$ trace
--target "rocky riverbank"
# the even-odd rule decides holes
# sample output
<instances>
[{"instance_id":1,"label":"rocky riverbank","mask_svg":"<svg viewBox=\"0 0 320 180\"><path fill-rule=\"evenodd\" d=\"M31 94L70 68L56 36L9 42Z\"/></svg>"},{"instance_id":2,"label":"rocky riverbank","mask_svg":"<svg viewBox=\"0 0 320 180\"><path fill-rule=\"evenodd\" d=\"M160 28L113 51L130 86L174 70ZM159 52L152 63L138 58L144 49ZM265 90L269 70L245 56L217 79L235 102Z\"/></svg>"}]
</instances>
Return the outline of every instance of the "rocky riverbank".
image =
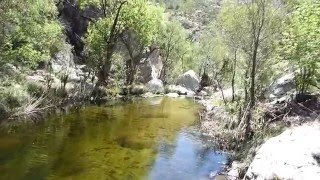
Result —
<instances>
[{"instance_id":1,"label":"rocky riverbank","mask_svg":"<svg viewBox=\"0 0 320 180\"><path fill-rule=\"evenodd\" d=\"M198 102L204 106L204 112L202 115L201 126L202 134L214 138L218 148L232 152L233 156L230 166L225 173L216 178L232 179L231 180L246 178L245 179L320 179L319 166L320 143L316 140L320 138L320 110L319 101L313 98L304 102L297 102L296 99L292 99L294 92L292 82L292 75L286 75L275 82L270 88L269 97L269 101L259 103L256 108L259 112L252 123L253 132L253 137L249 140L245 140L243 134L244 130L243 123L228 107L222 104L221 96L217 93Z\"/></svg>"}]
</instances>

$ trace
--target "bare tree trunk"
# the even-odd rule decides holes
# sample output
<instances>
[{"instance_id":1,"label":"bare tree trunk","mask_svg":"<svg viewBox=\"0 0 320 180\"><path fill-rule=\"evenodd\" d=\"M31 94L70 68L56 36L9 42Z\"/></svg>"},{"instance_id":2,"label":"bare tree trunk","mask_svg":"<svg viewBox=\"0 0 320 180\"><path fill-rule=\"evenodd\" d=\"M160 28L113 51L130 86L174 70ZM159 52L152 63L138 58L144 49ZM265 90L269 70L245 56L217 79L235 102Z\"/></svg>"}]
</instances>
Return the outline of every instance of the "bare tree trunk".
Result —
<instances>
[{"instance_id":1,"label":"bare tree trunk","mask_svg":"<svg viewBox=\"0 0 320 180\"><path fill-rule=\"evenodd\" d=\"M237 50L235 50L234 55L233 70L231 85L232 87L232 102L236 101L235 100L235 80L236 70L237 56Z\"/></svg>"},{"instance_id":2,"label":"bare tree trunk","mask_svg":"<svg viewBox=\"0 0 320 180\"><path fill-rule=\"evenodd\" d=\"M259 44L258 40L257 40L254 46L254 48L252 60L252 64L250 78L251 78L250 89L250 106L252 109L255 105L255 83L256 71L257 57L257 53Z\"/></svg>"},{"instance_id":3,"label":"bare tree trunk","mask_svg":"<svg viewBox=\"0 0 320 180\"><path fill-rule=\"evenodd\" d=\"M219 81L217 81L218 86L221 92L222 97L225 107L227 105L227 101L226 101L223 89Z\"/></svg>"}]
</instances>

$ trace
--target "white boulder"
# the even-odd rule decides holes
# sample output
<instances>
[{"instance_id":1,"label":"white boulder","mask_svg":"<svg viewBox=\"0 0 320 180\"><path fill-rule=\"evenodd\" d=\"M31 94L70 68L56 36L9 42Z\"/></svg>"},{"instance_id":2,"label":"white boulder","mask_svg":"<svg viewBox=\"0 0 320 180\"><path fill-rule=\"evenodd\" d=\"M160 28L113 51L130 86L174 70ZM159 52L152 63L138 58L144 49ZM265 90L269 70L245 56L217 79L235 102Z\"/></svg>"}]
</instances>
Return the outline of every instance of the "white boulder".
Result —
<instances>
[{"instance_id":1,"label":"white boulder","mask_svg":"<svg viewBox=\"0 0 320 180\"><path fill-rule=\"evenodd\" d=\"M312 126L306 125L287 130L280 135L267 140L258 151L246 174L246 178L262 180L267 179L320 179L320 131L320 125L317 124Z\"/></svg>"},{"instance_id":2,"label":"white boulder","mask_svg":"<svg viewBox=\"0 0 320 180\"><path fill-rule=\"evenodd\" d=\"M163 83L161 80L157 79L152 79L152 80L148 82L147 87L148 91L149 91L153 93L162 93L164 92L164 88Z\"/></svg>"},{"instance_id":3,"label":"white boulder","mask_svg":"<svg viewBox=\"0 0 320 180\"><path fill-rule=\"evenodd\" d=\"M190 70L188 71L182 75L179 76L177 80L176 84L186 88L189 90L194 91L194 92L198 90L200 82L200 78L198 76L193 70Z\"/></svg>"}]
</instances>

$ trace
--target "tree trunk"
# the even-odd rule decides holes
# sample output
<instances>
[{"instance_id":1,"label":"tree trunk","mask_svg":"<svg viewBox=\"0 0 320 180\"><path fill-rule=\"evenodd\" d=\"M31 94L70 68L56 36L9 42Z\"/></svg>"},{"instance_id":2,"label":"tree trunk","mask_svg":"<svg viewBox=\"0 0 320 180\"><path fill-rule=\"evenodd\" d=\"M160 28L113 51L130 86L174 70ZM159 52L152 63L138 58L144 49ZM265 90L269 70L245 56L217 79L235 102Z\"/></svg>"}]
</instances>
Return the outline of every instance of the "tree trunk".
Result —
<instances>
[{"instance_id":1,"label":"tree trunk","mask_svg":"<svg viewBox=\"0 0 320 180\"><path fill-rule=\"evenodd\" d=\"M217 81L218 86L221 92L222 98L225 106L227 106L227 101L226 101L223 89L219 81Z\"/></svg>"},{"instance_id":2,"label":"tree trunk","mask_svg":"<svg viewBox=\"0 0 320 180\"><path fill-rule=\"evenodd\" d=\"M250 89L250 106L252 109L255 105L255 81L256 71L257 57L259 42L259 40L256 40L254 45L254 49L252 59L252 64L250 78L251 78Z\"/></svg>"},{"instance_id":3,"label":"tree trunk","mask_svg":"<svg viewBox=\"0 0 320 180\"><path fill-rule=\"evenodd\" d=\"M237 56L237 50L235 50L234 55L233 70L231 85L232 87L232 102L236 101L235 100L235 80L236 70Z\"/></svg>"},{"instance_id":4,"label":"tree trunk","mask_svg":"<svg viewBox=\"0 0 320 180\"><path fill-rule=\"evenodd\" d=\"M105 58L102 66L99 71L98 77L98 81L96 85L96 89L97 88L102 85L106 85L109 83L107 82L110 75L111 63L112 58L116 44L117 39L119 31L118 33L116 27L117 26L121 10L124 4L128 2L126 1L123 2L121 2L117 10L117 13L110 31L110 35L104 40L107 42L106 49L106 58Z\"/></svg>"}]
</instances>

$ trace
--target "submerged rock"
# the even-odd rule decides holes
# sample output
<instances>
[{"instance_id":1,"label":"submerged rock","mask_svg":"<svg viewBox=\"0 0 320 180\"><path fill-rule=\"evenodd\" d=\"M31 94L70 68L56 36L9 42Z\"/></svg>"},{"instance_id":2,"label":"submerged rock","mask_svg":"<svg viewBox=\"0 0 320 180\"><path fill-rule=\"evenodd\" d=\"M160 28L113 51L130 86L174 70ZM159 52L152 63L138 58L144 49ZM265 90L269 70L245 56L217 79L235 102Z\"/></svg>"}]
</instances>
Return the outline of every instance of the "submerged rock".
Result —
<instances>
[{"instance_id":1,"label":"submerged rock","mask_svg":"<svg viewBox=\"0 0 320 180\"><path fill-rule=\"evenodd\" d=\"M192 70L190 70L188 71L182 75L179 76L177 80L176 84L186 88L189 90L194 91L194 92L198 90L200 82L200 80L196 73Z\"/></svg>"},{"instance_id":2,"label":"submerged rock","mask_svg":"<svg viewBox=\"0 0 320 180\"><path fill-rule=\"evenodd\" d=\"M316 124L312 126L306 125L291 129L284 132L280 135L272 138L265 142L258 151L246 174L246 178L253 179L320 179L320 125Z\"/></svg>"}]
</instances>

